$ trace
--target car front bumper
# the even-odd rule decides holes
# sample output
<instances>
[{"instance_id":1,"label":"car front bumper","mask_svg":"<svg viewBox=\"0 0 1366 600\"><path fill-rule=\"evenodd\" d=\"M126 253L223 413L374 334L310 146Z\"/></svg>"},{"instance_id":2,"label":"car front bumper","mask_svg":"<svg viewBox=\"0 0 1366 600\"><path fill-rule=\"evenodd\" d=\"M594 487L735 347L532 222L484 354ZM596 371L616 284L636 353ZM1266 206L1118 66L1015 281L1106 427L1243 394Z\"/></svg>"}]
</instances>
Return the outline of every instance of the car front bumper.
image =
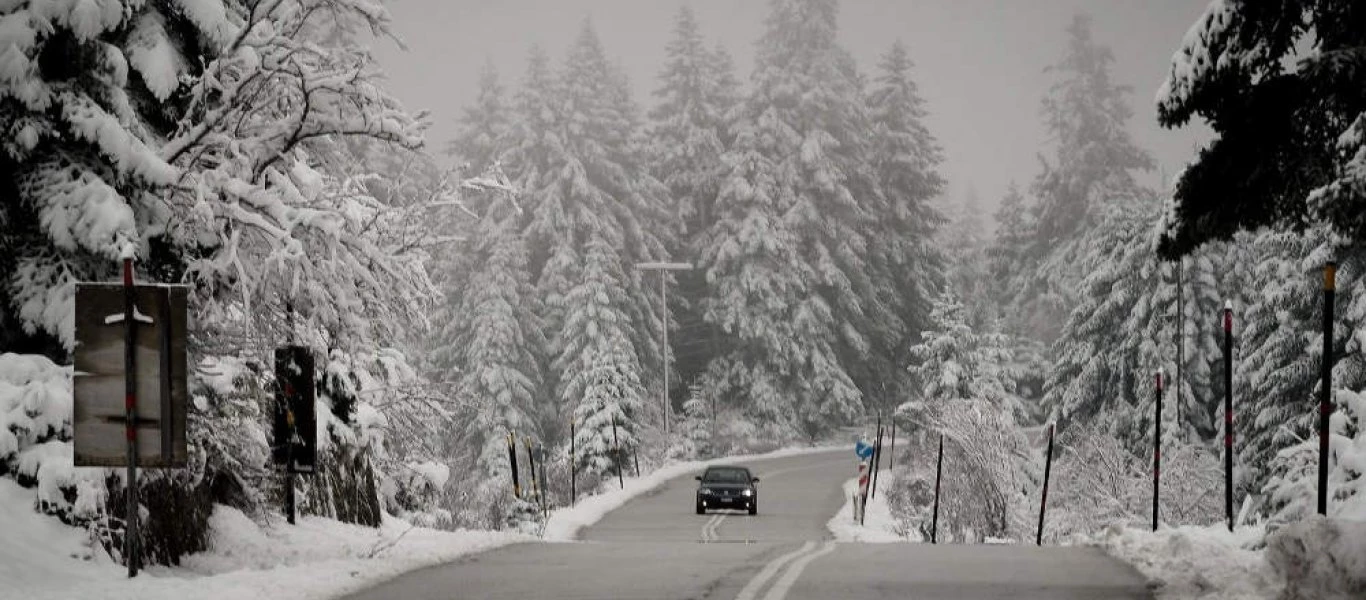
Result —
<instances>
[{"instance_id":1,"label":"car front bumper","mask_svg":"<svg viewBox=\"0 0 1366 600\"><path fill-rule=\"evenodd\" d=\"M697 502L708 509L747 509L758 499L754 496L730 495L713 495L697 495Z\"/></svg>"}]
</instances>

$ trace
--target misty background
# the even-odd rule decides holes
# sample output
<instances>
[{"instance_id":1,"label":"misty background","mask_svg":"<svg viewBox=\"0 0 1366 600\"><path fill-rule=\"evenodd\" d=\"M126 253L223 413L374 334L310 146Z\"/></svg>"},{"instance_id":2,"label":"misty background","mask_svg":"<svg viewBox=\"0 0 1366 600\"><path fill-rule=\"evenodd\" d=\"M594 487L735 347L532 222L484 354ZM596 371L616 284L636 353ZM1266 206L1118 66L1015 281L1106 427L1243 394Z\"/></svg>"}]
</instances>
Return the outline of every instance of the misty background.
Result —
<instances>
[{"instance_id":1,"label":"misty background","mask_svg":"<svg viewBox=\"0 0 1366 600\"><path fill-rule=\"evenodd\" d=\"M944 150L940 171L947 181L943 196L955 201L974 193L987 213L994 209L1012 181L1026 188L1038 171L1037 155L1051 144L1040 117L1040 103L1051 82L1044 68L1060 59L1066 43L1065 27L1076 12L1092 16L1094 37L1114 50L1113 81L1132 88L1129 100L1135 114L1128 124L1135 143L1153 154L1159 169L1137 174L1139 182L1162 189L1209 138L1210 131L1202 122L1174 131L1159 127L1152 98L1169 69L1172 52L1209 2L1205 0L1147 0L1140 2L1074 0L859 0L840 4L838 41L856 58L865 76L897 38L904 42L915 64L912 73L928 111L925 122ZM636 102L652 107L675 14L684 3L693 8L709 44L720 44L733 54L742 86L749 83L755 46L770 6L768 0L395 0L387 6L405 50L385 39L375 49L393 92L409 109L430 111L429 148L439 153L454 135L461 110L474 102L480 68L491 59L504 85L516 88L524 72L529 49L535 43L549 53L556 68L584 19L591 19L609 57L628 73Z\"/></svg>"}]
</instances>

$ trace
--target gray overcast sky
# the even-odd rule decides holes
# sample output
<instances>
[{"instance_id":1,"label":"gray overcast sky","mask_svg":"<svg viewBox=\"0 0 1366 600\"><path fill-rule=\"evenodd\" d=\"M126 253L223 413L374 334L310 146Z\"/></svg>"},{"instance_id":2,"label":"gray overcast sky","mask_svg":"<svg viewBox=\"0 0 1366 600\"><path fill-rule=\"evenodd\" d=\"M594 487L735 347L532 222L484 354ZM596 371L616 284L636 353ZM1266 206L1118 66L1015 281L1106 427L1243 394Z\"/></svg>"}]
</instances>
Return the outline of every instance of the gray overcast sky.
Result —
<instances>
[{"instance_id":1,"label":"gray overcast sky","mask_svg":"<svg viewBox=\"0 0 1366 600\"><path fill-rule=\"evenodd\" d=\"M928 125L945 150L944 174L950 182L949 196L956 199L971 187L986 205L993 207L1012 180L1026 186L1038 170L1037 152L1049 153L1039 114L1040 100L1051 82L1042 70L1062 55L1065 27L1073 14L1084 9L1095 18L1095 35L1115 51L1115 80L1133 87L1131 131L1140 145L1152 151L1169 176L1187 162L1209 135L1203 125L1169 132L1156 125L1153 95L1166 73L1170 56L1209 0L843 0L839 19L841 43L855 55L864 73L873 73L879 56L898 38L905 42L916 64L914 75L929 109ZM530 45L540 43L558 66L585 16L592 19L608 53L631 75L638 103L649 106L680 0L391 0L388 4L398 36L410 47L406 52L387 42L376 50L397 95L411 109L429 109L433 122L428 142L440 149L453 134L460 110L473 99L479 68L491 56L505 85L513 89L521 79ZM708 40L725 45L736 56L741 81L748 82L754 48L768 11L769 0L690 0ZM1158 184L1156 171L1146 181Z\"/></svg>"}]
</instances>

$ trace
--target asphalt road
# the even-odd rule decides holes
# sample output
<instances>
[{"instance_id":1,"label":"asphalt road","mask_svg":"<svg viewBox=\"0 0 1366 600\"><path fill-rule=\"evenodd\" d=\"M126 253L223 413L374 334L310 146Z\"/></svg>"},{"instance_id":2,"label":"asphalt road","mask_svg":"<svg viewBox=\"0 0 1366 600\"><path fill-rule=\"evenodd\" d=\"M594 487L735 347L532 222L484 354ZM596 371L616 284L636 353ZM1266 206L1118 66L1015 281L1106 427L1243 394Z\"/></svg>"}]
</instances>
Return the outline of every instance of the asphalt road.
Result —
<instances>
[{"instance_id":1,"label":"asphalt road","mask_svg":"<svg viewBox=\"0 0 1366 600\"><path fill-rule=\"evenodd\" d=\"M1135 599L1152 597L1139 573L1093 549L1020 546L981 546L909 544L835 544L825 525L842 506L841 485L854 475L852 452L841 451L748 463L759 478L759 515L738 512L693 514L695 482L691 475L672 480L652 493L632 501L581 533L582 542L519 544L410 573L350 597L354 600L603 599L871 600L889 598L917 600L999 598L1026 599Z\"/></svg>"}]
</instances>

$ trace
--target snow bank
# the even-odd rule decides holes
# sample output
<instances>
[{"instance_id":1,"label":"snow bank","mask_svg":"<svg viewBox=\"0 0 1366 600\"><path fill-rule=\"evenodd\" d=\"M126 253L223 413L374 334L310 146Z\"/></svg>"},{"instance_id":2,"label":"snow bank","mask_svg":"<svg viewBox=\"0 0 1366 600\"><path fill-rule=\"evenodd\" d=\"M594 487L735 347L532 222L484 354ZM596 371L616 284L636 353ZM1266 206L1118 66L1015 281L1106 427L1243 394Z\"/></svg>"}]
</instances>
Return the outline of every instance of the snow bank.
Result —
<instances>
[{"instance_id":1,"label":"snow bank","mask_svg":"<svg viewBox=\"0 0 1366 600\"><path fill-rule=\"evenodd\" d=\"M1264 531L1259 527L1244 527L1230 534L1223 526L1203 527L1187 526L1153 532L1142 529L1112 527L1092 540L1090 544L1099 546L1115 557L1130 563L1153 582L1160 599L1245 600L1276 598L1282 585L1278 578L1269 573L1262 552L1250 549L1262 539Z\"/></svg>"},{"instance_id":2,"label":"snow bank","mask_svg":"<svg viewBox=\"0 0 1366 600\"><path fill-rule=\"evenodd\" d=\"M33 511L34 492L6 479L0 479L0 530L5 534L0 549L0 581L4 582L3 596L37 600L74 598L148 600L272 598L322 599L349 593L412 570L453 560L460 556L533 538L505 533L464 531L446 532L414 527L398 519L389 519L377 530L314 517L301 517L296 526L285 525L282 518L263 528L235 509L218 505L212 517L210 549L184 558L181 567L151 567L130 581L123 567L111 561L102 551L92 551L84 532Z\"/></svg>"},{"instance_id":3,"label":"snow bank","mask_svg":"<svg viewBox=\"0 0 1366 600\"><path fill-rule=\"evenodd\" d=\"M655 489L671 479L693 473L713 464L778 458L836 451L846 447L842 446L829 446L789 448L763 454L727 457L703 461L692 461L670 464L638 478L626 478L624 489L618 488L599 494L585 497L572 507L557 510L552 513L544 531L543 538L548 541L566 542L575 540L580 529L594 524L611 511L620 507L632 499Z\"/></svg>"},{"instance_id":4,"label":"snow bank","mask_svg":"<svg viewBox=\"0 0 1366 600\"><path fill-rule=\"evenodd\" d=\"M857 478L847 481L843 487L846 501L838 513L826 524L837 542L889 543L911 541L896 533L897 524L886 501L886 492L876 494L869 500L863 524L858 524L853 520L854 510L853 497L857 488ZM879 473L878 488L890 489L894 478L890 470Z\"/></svg>"},{"instance_id":5,"label":"snow bank","mask_svg":"<svg viewBox=\"0 0 1366 600\"><path fill-rule=\"evenodd\" d=\"M1327 518L1315 516L1276 530L1268 539L1266 560L1277 575L1286 581L1284 598L1366 598L1366 522Z\"/></svg>"}]
</instances>

